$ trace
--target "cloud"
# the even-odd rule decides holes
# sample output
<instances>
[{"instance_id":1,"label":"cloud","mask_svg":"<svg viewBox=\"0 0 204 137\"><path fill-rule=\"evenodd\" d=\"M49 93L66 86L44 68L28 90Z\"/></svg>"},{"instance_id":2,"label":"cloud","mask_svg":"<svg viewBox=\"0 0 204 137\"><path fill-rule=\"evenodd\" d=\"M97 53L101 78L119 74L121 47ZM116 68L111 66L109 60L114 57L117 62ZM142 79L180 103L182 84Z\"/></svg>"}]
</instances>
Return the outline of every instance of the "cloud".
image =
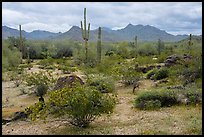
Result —
<instances>
[{"instance_id":1,"label":"cloud","mask_svg":"<svg viewBox=\"0 0 204 137\"><path fill-rule=\"evenodd\" d=\"M68 30L72 25L80 26L80 21L83 20L83 8L86 7L87 9L87 23L91 23L91 29L95 29L99 27L108 27L113 29L120 28L124 28L127 24L131 23L135 25L140 24L147 25L151 25L159 28L168 32L181 33L185 32L198 33L202 34L202 2L53 2L11 2L13 3L6 2L2 2L2 24L4 25L17 26L21 24L30 31L43 28L50 31L57 32L64 32Z\"/></svg>"},{"instance_id":2,"label":"cloud","mask_svg":"<svg viewBox=\"0 0 204 137\"><path fill-rule=\"evenodd\" d=\"M49 24L49 25L47 24L35 22L31 22L33 23L28 23L23 25L22 28L22 29L27 31L28 32L33 32L31 31L36 30L37 27L39 31L40 30L47 30L51 32L65 32L69 30L72 26L71 26L68 24L60 24L62 25L54 24Z\"/></svg>"}]
</instances>

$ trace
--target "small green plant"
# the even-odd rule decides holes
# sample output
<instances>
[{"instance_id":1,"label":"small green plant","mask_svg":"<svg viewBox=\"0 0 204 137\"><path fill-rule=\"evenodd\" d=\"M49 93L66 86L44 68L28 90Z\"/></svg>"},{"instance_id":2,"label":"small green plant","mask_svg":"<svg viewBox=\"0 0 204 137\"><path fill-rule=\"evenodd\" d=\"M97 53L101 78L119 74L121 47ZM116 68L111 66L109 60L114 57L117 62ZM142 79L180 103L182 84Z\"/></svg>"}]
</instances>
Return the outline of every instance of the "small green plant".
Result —
<instances>
[{"instance_id":1,"label":"small green plant","mask_svg":"<svg viewBox=\"0 0 204 137\"><path fill-rule=\"evenodd\" d=\"M87 82L89 84L87 85L94 86L101 92L104 93L109 93L114 91L114 80L110 77L106 77L102 75L100 75L94 74L96 75L89 75Z\"/></svg>"},{"instance_id":2,"label":"small green plant","mask_svg":"<svg viewBox=\"0 0 204 137\"><path fill-rule=\"evenodd\" d=\"M156 72L153 76L153 79L156 80L160 80L168 77L168 69L164 68L163 68L161 69L160 69L157 71Z\"/></svg>"},{"instance_id":3,"label":"small green plant","mask_svg":"<svg viewBox=\"0 0 204 137\"><path fill-rule=\"evenodd\" d=\"M149 70L146 74L146 78L148 79L151 79L157 71L157 69L151 69L153 70Z\"/></svg>"},{"instance_id":4,"label":"small green plant","mask_svg":"<svg viewBox=\"0 0 204 137\"><path fill-rule=\"evenodd\" d=\"M123 82L126 86L131 85L135 82L139 80L141 77L141 73L137 72L133 67L127 67L127 66L123 68L122 79Z\"/></svg>"},{"instance_id":5,"label":"small green plant","mask_svg":"<svg viewBox=\"0 0 204 137\"><path fill-rule=\"evenodd\" d=\"M45 93L46 95L47 89L48 91L48 86L44 84L40 84L42 85L37 85L36 94L36 95L42 97Z\"/></svg>"}]
</instances>

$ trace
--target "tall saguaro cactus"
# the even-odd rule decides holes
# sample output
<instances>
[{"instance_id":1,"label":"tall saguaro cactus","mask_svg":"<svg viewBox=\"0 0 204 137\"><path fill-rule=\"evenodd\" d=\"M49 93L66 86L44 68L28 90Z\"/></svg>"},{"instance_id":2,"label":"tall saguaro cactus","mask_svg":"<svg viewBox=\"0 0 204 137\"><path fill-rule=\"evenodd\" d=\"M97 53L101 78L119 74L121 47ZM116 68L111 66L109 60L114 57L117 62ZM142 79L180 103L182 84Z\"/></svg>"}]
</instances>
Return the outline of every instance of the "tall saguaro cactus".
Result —
<instances>
[{"instance_id":1,"label":"tall saguaro cactus","mask_svg":"<svg viewBox=\"0 0 204 137\"><path fill-rule=\"evenodd\" d=\"M98 35L97 48L97 58L99 64L101 61L101 27L99 27L98 31Z\"/></svg>"},{"instance_id":2,"label":"tall saguaro cactus","mask_svg":"<svg viewBox=\"0 0 204 137\"><path fill-rule=\"evenodd\" d=\"M86 8L84 8L84 29L82 23L82 22L81 20L81 25L82 37L84 41L85 48L85 52L86 62L88 58L88 45L86 44L88 44L90 29L90 22L88 25L88 30L86 30Z\"/></svg>"},{"instance_id":3,"label":"tall saguaro cactus","mask_svg":"<svg viewBox=\"0 0 204 137\"><path fill-rule=\"evenodd\" d=\"M162 44L161 39L158 39L158 47L157 48L159 56L161 54Z\"/></svg>"},{"instance_id":4,"label":"tall saguaro cactus","mask_svg":"<svg viewBox=\"0 0 204 137\"><path fill-rule=\"evenodd\" d=\"M22 36L21 25L19 25L20 37L20 42L19 44L20 48L21 53L23 48L22 41ZM22 55L23 55L23 54L22 53Z\"/></svg>"},{"instance_id":5,"label":"tall saguaro cactus","mask_svg":"<svg viewBox=\"0 0 204 137\"><path fill-rule=\"evenodd\" d=\"M137 44L137 36L135 36L135 40L134 44L135 50L135 54L137 57L137 47L138 49Z\"/></svg>"},{"instance_id":6,"label":"tall saguaro cactus","mask_svg":"<svg viewBox=\"0 0 204 137\"><path fill-rule=\"evenodd\" d=\"M137 36L135 36L135 40L134 45L136 49L137 47Z\"/></svg>"},{"instance_id":7,"label":"tall saguaro cactus","mask_svg":"<svg viewBox=\"0 0 204 137\"><path fill-rule=\"evenodd\" d=\"M192 47L193 43L192 42L192 34L190 34L188 44L188 49L187 49L189 54L190 54Z\"/></svg>"}]
</instances>

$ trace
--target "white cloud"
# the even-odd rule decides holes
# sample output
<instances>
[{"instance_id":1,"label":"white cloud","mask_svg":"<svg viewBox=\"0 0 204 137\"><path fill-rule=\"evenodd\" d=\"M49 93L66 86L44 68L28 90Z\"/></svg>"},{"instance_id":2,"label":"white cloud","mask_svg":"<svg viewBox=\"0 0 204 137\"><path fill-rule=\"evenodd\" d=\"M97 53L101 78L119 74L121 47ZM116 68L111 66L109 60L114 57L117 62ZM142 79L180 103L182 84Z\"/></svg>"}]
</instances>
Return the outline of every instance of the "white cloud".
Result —
<instances>
[{"instance_id":1,"label":"white cloud","mask_svg":"<svg viewBox=\"0 0 204 137\"><path fill-rule=\"evenodd\" d=\"M28 31L26 32L31 32L31 31L36 30L37 27L38 29L39 30L44 30L52 32L65 32L67 31L72 27L68 24L59 24L61 25L57 24L46 24L35 22L31 22L33 23L28 23L23 25L22 28L22 29Z\"/></svg>"},{"instance_id":2,"label":"white cloud","mask_svg":"<svg viewBox=\"0 0 204 137\"><path fill-rule=\"evenodd\" d=\"M2 2L2 24L10 26L17 26L21 23L27 31L30 31L38 29L44 28L50 31L57 32L64 32L68 30L72 25L80 26L80 21L83 20L83 8L86 7L87 9L87 23L91 23L91 30L100 27L108 27L113 29L120 28L124 28L129 22L135 25L139 24L148 25L152 25L166 31L171 32L176 32L180 33L187 32L190 30L196 30L196 32L201 32L202 24L202 3L200 2L138 2L72 2L11 2L13 3L6 2Z\"/></svg>"}]
</instances>

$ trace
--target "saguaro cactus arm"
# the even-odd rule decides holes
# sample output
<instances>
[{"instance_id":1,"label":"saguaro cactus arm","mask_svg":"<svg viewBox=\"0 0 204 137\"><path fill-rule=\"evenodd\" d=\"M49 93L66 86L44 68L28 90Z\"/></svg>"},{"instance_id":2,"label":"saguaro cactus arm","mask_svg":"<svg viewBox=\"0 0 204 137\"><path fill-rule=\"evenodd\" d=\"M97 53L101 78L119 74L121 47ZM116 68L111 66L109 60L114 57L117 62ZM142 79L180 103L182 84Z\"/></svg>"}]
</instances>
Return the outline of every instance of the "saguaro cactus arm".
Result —
<instances>
[{"instance_id":1,"label":"saguaro cactus arm","mask_svg":"<svg viewBox=\"0 0 204 137\"><path fill-rule=\"evenodd\" d=\"M87 39L89 39L90 26L90 22L88 25L88 34Z\"/></svg>"},{"instance_id":2,"label":"saguaro cactus arm","mask_svg":"<svg viewBox=\"0 0 204 137\"><path fill-rule=\"evenodd\" d=\"M84 34L82 22L81 20L81 28L82 34L82 38L84 38Z\"/></svg>"}]
</instances>

